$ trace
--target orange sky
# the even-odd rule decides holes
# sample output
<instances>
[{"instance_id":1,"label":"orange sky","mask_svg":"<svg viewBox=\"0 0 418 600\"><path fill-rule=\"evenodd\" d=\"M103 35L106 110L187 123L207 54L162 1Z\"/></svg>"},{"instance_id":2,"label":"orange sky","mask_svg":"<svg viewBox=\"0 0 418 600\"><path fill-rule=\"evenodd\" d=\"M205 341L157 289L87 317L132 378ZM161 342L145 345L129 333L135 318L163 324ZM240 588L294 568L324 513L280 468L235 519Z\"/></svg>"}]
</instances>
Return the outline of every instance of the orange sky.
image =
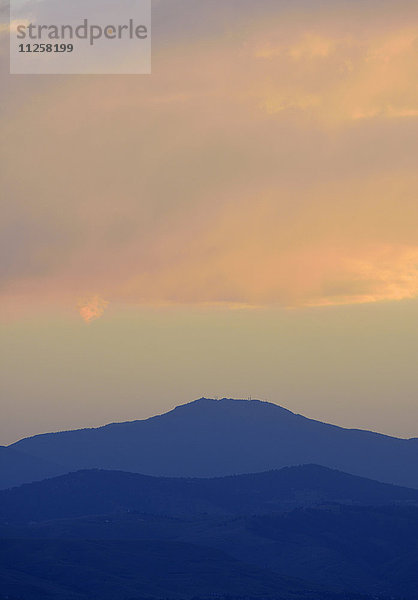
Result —
<instances>
[{"instance_id":1,"label":"orange sky","mask_svg":"<svg viewBox=\"0 0 418 600\"><path fill-rule=\"evenodd\" d=\"M415 297L418 293L417 182L418 82L416 72L418 43L417 6L407 2L365 3L302 4L271 14L270 2L260 2L256 13L230 21L225 15L222 29L195 37L175 35L160 44L157 28L152 77L105 77L7 78L0 132L4 143L2 156L5 205L2 222L5 244L2 292L19 303L35 303L48 296L77 304L80 296L99 295L109 300L138 304L230 302L236 304L293 306L350 303ZM368 17L378 5L380 9L374 20ZM182 18L172 16L174 30Z\"/></svg>"},{"instance_id":2,"label":"orange sky","mask_svg":"<svg viewBox=\"0 0 418 600\"><path fill-rule=\"evenodd\" d=\"M0 307L5 328L16 321L60 314L66 319L78 311L87 323L99 317L104 321L111 311L176 306L208 310L230 309L274 311L371 303L404 302L418 298L418 75L418 3L380 0L314 2L219 0L208 3L185 0L154 0L153 69L152 76L30 77L7 75L7 25L0 26L1 98L0 117L2 206L0 272Z\"/></svg>"}]
</instances>

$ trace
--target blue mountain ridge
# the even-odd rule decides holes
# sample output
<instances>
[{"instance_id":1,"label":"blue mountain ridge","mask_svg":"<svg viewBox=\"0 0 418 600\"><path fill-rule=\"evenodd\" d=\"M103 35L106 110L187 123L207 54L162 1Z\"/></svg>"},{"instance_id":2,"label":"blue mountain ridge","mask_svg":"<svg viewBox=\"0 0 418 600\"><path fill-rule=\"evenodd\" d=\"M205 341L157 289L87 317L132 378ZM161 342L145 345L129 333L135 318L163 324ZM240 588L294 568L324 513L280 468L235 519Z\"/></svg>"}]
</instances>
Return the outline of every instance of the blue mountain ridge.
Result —
<instances>
[{"instance_id":1,"label":"blue mountain ridge","mask_svg":"<svg viewBox=\"0 0 418 600\"><path fill-rule=\"evenodd\" d=\"M401 439L363 430L346 429L304 417L272 403L255 400L213 399L202 398L165 413L148 419L122 423L114 423L98 428L44 434L24 439L8 447L42 461L52 461L61 469L61 473L93 468L126 471L164 477L210 477L261 472L293 465L315 464L384 482L418 489L418 439ZM19 483L26 483L40 478L24 471ZM10 487L0 474L0 488Z\"/></svg>"}]
</instances>

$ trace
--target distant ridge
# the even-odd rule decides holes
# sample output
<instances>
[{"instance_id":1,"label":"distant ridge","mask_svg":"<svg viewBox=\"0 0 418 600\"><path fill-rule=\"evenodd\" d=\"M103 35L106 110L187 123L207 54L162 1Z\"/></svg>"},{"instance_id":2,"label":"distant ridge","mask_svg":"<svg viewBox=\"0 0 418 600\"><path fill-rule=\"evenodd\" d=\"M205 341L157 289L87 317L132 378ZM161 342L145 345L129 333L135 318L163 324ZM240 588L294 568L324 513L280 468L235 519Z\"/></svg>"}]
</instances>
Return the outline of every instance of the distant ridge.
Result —
<instances>
[{"instance_id":1,"label":"distant ridge","mask_svg":"<svg viewBox=\"0 0 418 600\"><path fill-rule=\"evenodd\" d=\"M211 399L201 398L193 402L179 406L164 414L143 420L110 424L99 428L46 434L24 439L8 447L25 453L39 460L54 461L66 472L90 468L111 469L167 477L208 477L259 472L295 465L316 464L384 482L418 488L418 439L405 440L363 430L347 429L306 418L274 404L257 400ZM9 486L0 475L0 487L4 488ZM36 480L22 477L21 482Z\"/></svg>"},{"instance_id":2,"label":"distant ridge","mask_svg":"<svg viewBox=\"0 0 418 600\"><path fill-rule=\"evenodd\" d=\"M418 507L418 490L394 486L355 476L315 465L306 465L298 467L286 467L278 471L208 479L174 478L160 478L116 471L89 470L72 473L0 492L0 523L20 523L79 517L89 515L117 514L135 512L171 516L271 514L301 508L332 503L368 506L409 505Z\"/></svg>"},{"instance_id":3,"label":"distant ridge","mask_svg":"<svg viewBox=\"0 0 418 600\"><path fill-rule=\"evenodd\" d=\"M65 468L53 462L43 458L36 457L11 447L0 446L0 489L16 486L28 481L40 480L67 472Z\"/></svg>"}]
</instances>

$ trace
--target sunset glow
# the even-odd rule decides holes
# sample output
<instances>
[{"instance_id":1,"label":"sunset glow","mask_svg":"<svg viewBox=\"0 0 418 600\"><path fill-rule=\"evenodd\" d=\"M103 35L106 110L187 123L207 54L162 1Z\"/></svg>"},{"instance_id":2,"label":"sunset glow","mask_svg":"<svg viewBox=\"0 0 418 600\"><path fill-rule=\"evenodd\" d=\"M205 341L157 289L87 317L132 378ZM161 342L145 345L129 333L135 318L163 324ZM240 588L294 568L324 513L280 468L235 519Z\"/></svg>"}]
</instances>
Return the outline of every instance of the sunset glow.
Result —
<instances>
[{"instance_id":1,"label":"sunset glow","mask_svg":"<svg viewBox=\"0 0 418 600\"><path fill-rule=\"evenodd\" d=\"M85 419L73 417L77 426L121 417L115 405L127 406L125 416L155 414L158 408L204 395L246 397L251 394L287 404L298 412L352 425L371 425L359 408L379 405L383 431L393 431L395 402L405 402L395 432L411 431L410 411L417 415L416 342L412 334L418 303L418 26L417 0L324 0L216 0L209 2L178 0L178 12L170 0L153 0L151 76L10 76L8 72L8 14L5 10L0 25L1 101L0 118L2 189L0 296L0 325L6 332L4 397L11 415L33 393L49 406L52 428L61 426L64 412L75 403ZM33 366L31 391L10 363L12 357ZM33 410L28 410L28 430L32 428Z\"/></svg>"}]
</instances>

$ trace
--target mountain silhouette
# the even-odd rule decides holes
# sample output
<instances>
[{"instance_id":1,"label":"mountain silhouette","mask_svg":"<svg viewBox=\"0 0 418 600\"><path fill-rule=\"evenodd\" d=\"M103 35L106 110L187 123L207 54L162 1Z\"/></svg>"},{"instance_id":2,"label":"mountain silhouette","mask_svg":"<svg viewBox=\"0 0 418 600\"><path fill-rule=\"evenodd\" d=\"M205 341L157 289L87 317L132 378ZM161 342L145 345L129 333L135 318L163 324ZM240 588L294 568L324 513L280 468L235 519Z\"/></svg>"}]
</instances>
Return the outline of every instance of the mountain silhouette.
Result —
<instances>
[{"instance_id":1,"label":"mountain silhouette","mask_svg":"<svg viewBox=\"0 0 418 600\"><path fill-rule=\"evenodd\" d=\"M168 516L225 515L243 515L279 513L301 507L317 506L332 503L369 506L399 505L418 506L418 490L400 487L382 483L314 465L287 467L277 471L253 474L201 479L181 478L160 478L124 472L93 470L76 472L0 492L0 523L16 523L39 522L53 519L74 518L89 515L118 514L134 512Z\"/></svg>"},{"instance_id":2,"label":"mountain silhouette","mask_svg":"<svg viewBox=\"0 0 418 600\"><path fill-rule=\"evenodd\" d=\"M347 429L306 418L269 402L226 399L216 400L201 398L164 414L143 420L112 424L97 428L46 434L23 439L9 447L40 459L57 463L64 472L94 468L119 470L166 477L210 477L259 472L295 465L316 464L388 483L418 488L418 439L405 440L363 430ZM0 478L1 487L8 487Z\"/></svg>"}]
</instances>

